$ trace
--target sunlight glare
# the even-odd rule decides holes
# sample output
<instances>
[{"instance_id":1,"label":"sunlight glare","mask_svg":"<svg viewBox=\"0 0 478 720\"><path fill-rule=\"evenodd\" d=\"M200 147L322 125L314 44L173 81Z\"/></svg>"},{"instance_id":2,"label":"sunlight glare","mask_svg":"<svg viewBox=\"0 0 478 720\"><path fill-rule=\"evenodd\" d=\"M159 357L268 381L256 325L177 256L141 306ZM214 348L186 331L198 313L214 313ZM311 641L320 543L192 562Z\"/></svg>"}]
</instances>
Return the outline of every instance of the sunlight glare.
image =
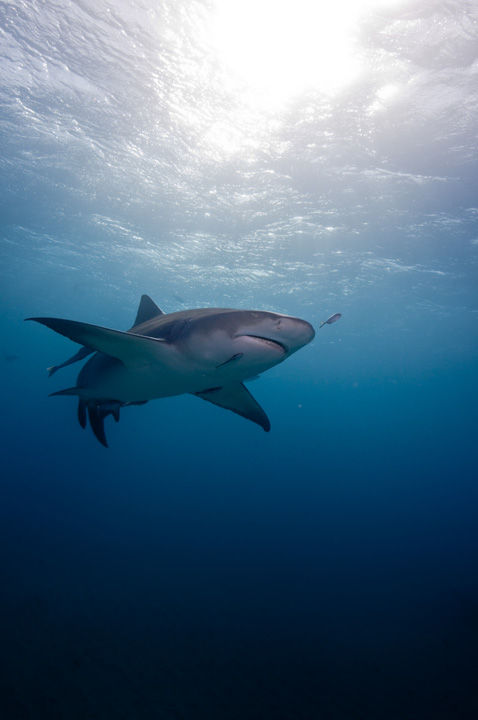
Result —
<instances>
[{"instance_id":1,"label":"sunlight glare","mask_svg":"<svg viewBox=\"0 0 478 720\"><path fill-rule=\"evenodd\" d=\"M361 16L372 9L397 4L400 0L310 0L216 0L216 10L212 26L212 41L220 60L233 76L244 83L248 92L255 97L255 103L266 107L280 105L310 88L331 94L352 81L361 70L361 63L354 36L354 31Z\"/></svg>"}]
</instances>

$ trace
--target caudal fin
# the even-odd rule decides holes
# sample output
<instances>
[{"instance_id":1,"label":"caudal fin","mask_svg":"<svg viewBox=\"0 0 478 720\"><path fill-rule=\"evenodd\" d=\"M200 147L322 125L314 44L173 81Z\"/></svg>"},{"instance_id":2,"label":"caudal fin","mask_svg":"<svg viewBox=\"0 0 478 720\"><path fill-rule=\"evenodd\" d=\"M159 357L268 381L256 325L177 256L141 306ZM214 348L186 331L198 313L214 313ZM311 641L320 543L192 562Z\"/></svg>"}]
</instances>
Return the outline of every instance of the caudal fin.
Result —
<instances>
[{"instance_id":1,"label":"caudal fin","mask_svg":"<svg viewBox=\"0 0 478 720\"><path fill-rule=\"evenodd\" d=\"M89 405L88 408L88 416L90 423L92 429L95 436L102 445L107 448L108 446L105 434L104 427L104 418L108 413L101 410L100 406L93 406Z\"/></svg>"},{"instance_id":2,"label":"caudal fin","mask_svg":"<svg viewBox=\"0 0 478 720\"><path fill-rule=\"evenodd\" d=\"M104 429L104 419L111 413L117 422L119 421L119 406L108 406L106 409L99 404L87 404L80 396L79 399L77 415L80 424L83 429L86 427L87 419L87 414L92 429L95 436L104 447L108 447ZM68 396L80 395L82 388L78 387L71 388L51 393L50 396L59 396L63 395Z\"/></svg>"},{"instance_id":3,"label":"caudal fin","mask_svg":"<svg viewBox=\"0 0 478 720\"><path fill-rule=\"evenodd\" d=\"M79 398L78 409L78 418L80 425L84 430L86 426L86 411L87 407L85 402L83 399Z\"/></svg>"}]
</instances>

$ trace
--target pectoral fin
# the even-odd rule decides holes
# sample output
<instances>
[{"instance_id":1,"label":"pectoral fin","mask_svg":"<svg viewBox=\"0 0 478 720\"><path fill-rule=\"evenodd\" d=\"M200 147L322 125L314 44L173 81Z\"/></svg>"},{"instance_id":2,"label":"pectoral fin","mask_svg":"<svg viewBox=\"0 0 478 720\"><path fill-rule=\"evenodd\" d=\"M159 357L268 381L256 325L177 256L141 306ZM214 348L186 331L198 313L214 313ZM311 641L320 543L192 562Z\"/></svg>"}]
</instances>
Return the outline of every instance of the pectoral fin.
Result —
<instances>
[{"instance_id":1,"label":"pectoral fin","mask_svg":"<svg viewBox=\"0 0 478 720\"><path fill-rule=\"evenodd\" d=\"M160 346L166 341L161 339L142 336L89 324L75 321L61 319L40 317L28 319L42 324L60 334L92 350L100 352L118 359L128 367L139 367L159 360Z\"/></svg>"},{"instance_id":2,"label":"pectoral fin","mask_svg":"<svg viewBox=\"0 0 478 720\"><path fill-rule=\"evenodd\" d=\"M261 426L268 433L270 429L270 422L264 411L242 383L237 383L229 386L213 388L197 393L195 395L216 405L232 411L253 422Z\"/></svg>"}]
</instances>

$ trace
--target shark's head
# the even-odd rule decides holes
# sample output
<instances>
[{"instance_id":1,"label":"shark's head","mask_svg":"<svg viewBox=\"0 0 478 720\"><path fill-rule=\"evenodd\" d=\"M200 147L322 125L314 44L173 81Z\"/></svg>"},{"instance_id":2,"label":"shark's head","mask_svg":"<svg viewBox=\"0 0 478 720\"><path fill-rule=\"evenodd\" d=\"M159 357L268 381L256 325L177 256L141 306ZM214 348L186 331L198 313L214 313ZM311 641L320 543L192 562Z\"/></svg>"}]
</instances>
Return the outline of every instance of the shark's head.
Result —
<instances>
[{"instance_id":1,"label":"shark's head","mask_svg":"<svg viewBox=\"0 0 478 720\"><path fill-rule=\"evenodd\" d=\"M301 319L293 317L265 311L235 311L240 313L240 323L236 331L232 336L236 339L247 339L252 346L256 345L264 351L264 346L269 347L271 352L283 354L283 360L310 342L315 337L315 332L311 324Z\"/></svg>"},{"instance_id":2,"label":"shark's head","mask_svg":"<svg viewBox=\"0 0 478 720\"><path fill-rule=\"evenodd\" d=\"M307 321L297 318L265 311L224 310L218 311L211 310L209 314L193 320L184 327L179 343L187 354L191 353L202 366L227 371L236 376L245 378L260 373L284 360L311 341L315 335L314 329Z\"/></svg>"}]
</instances>

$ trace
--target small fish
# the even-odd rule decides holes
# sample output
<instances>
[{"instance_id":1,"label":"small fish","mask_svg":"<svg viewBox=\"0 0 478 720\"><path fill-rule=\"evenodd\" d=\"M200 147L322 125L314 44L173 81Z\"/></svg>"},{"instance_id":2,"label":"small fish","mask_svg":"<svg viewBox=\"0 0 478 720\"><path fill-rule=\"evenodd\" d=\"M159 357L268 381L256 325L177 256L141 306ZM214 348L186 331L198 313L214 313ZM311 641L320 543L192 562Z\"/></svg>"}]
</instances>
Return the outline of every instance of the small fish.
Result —
<instances>
[{"instance_id":1,"label":"small fish","mask_svg":"<svg viewBox=\"0 0 478 720\"><path fill-rule=\"evenodd\" d=\"M323 325L327 324L331 324L334 323L342 317L342 313L336 313L332 315L325 321L323 321L319 327L319 330Z\"/></svg>"}]
</instances>

